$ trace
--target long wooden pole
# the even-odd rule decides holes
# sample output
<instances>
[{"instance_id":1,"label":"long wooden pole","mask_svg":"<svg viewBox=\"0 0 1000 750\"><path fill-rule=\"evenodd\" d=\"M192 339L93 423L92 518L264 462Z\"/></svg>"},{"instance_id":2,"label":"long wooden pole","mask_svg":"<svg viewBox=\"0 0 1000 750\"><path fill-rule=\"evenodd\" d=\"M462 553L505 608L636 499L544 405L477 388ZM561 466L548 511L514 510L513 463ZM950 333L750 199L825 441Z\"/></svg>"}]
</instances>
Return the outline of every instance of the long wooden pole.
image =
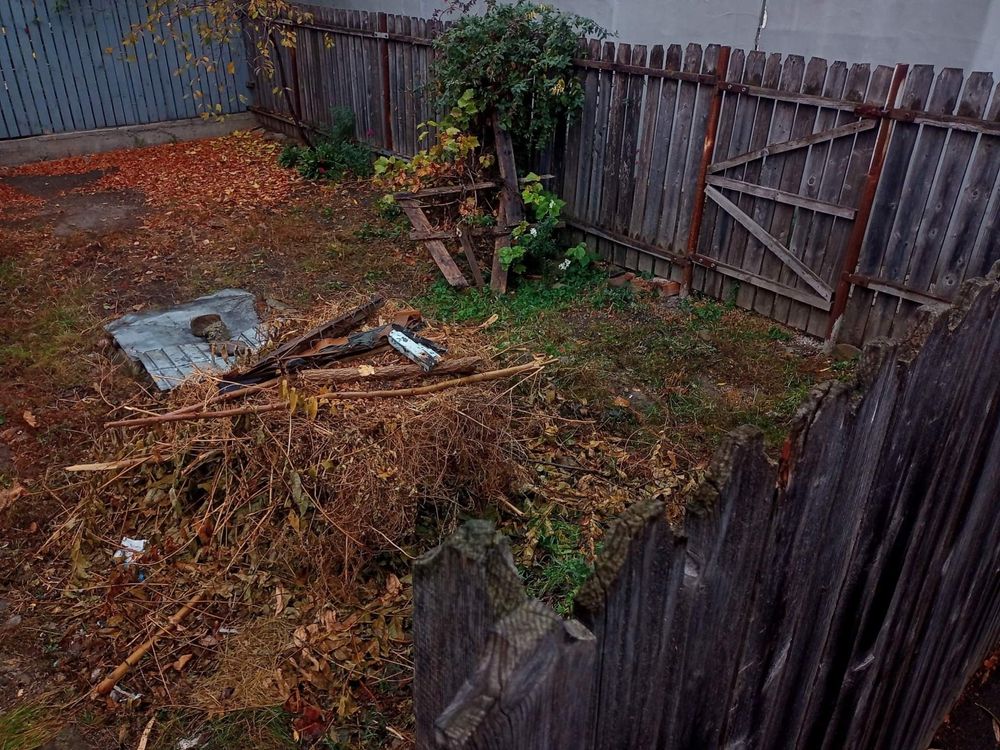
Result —
<instances>
[{"instance_id":1,"label":"long wooden pole","mask_svg":"<svg viewBox=\"0 0 1000 750\"><path fill-rule=\"evenodd\" d=\"M531 371L538 371L555 360L544 360L518 366L476 374L419 387L389 390L325 392L321 396L333 400L358 400L370 398L379 398L402 397L428 394L452 388L500 379ZM106 423L105 428L120 427L141 427L173 422L191 421L268 413L287 409L288 405L283 402L278 403L244 407L235 409L186 413L170 413L129 420L122 420Z\"/></svg>"},{"instance_id":2,"label":"long wooden pole","mask_svg":"<svg viewBox=\"0 0 1000 750\"><path fill-rule=\"evenodd\" d=\"M93 696L98 697L107 695L115 686L141 659L156 643L163 636L172 630L191 613L198 604L205 596L207 589L202 589L168 620L166 625L162 626L157 632L137 648L104 679L93 689Z\"/></svg>"}]
</instances>

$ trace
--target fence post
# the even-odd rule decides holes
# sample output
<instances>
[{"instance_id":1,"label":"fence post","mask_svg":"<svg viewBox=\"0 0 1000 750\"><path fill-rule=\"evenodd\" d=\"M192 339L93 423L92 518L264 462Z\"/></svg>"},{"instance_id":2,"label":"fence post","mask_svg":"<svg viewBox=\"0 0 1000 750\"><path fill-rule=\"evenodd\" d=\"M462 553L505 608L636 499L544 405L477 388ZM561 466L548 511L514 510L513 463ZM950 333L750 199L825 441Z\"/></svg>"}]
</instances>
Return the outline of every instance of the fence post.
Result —
<instances>
[{"instance_id":1,"label":"fence post","mask_svg":"<svg viewBox=\"0 0 1000 750\"><path fill-rule=\"evenodd\" d=\"M845 248L840 274L835 291L827 327L827 339L831 339L838 321L845 311L851 284L850 277L857 265L870 218L872 207L886 158L893 121L883 113L877 134L875 147L866 180L861 194L852 230ZM895 106L899 90L908 73L908 65L896 64L889 90L886 97L884 108L888 110Z\"/></svg>"},{"instance_id":2,"label":"fence post","mask_svg":"<svg viewBox=\"0 0 1000 750\"><path fill-rule=\"evenodd\" d=\"M377 16L377 30L379 38L379 51L381 60L382 108L384 139L383 147L389 151L394 151L394 143L392 129L392 102L390 80L390 63L388 43L388 34L387 17L384 12L379 12Z\"/></svg>"},{"instance_id":3,"label":"fence post","mask_svg":"<svg viewBox=\"0 0 1000 750\"><path fill-rule=\"evenodd\" d=\"M692 217L688 241L686 263L683 275L683 284L686 292L690 294L693 278L693 257L697 251L705 203L705 189L707 173L714 151L723 94L723 85L726 81L731 48L727 46L720 47L717 76L707 122L702 155L695 192Z\"/></svg>"},{"instance_id":4,"label":"fence post","mask_svg":"<svg viewBox=\"0 0 1000 750\"><path fill-rule=\"evenodd\" d=\"M419 558L413 565L414 601L414 642L415 658L414 707L416 718L416 741L419 748L434 747L434 723L477 667L488 632L500 620L524 603L526 596L511 555L507 540L487 521L469 521L438 547Z\"/></svg>"}]
</instances>

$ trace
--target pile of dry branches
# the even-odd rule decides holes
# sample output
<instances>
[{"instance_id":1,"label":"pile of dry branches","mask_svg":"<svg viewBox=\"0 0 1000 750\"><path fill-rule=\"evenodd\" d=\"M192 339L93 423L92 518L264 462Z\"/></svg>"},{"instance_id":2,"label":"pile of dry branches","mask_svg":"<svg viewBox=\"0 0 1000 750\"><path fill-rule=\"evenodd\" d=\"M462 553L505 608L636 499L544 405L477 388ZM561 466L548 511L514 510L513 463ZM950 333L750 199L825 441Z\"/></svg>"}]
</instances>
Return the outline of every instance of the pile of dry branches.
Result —
<instances>
[{"instance_id":1,"label":"pile of dry branches","mask_svg":"<svg viewBox=\"0 0 1000 750\"><path fill-rule=\"evenodd\" d=\"M405 331L437 348L439 360L429 369L410 362L384 342L384 331L399 329L400 314L391 310L378 321L370 304L335 316L354 333L331 329L329 309L317 314L321 324L275 349L241 372L193 380L172 392L162 404L130 403L94 445L94 462L67 468L85 479L76 489L81 500L50 541L70 548L70 590L85 593L79 602L106 626L100 640L111 649L90 681L96 694L107 694L152 651L161 682L165 674L160 653L196 653L249 610L255 618L296 610L292 622L327 621L323 603L383 590L386 572L363 567L374 556L388 551L412 554L421 516L444 532L462 511L481 512L488 503L508 503L504 495L526 478L524 446L539 432L533 417L514 407L515 389L532 388L545 362L536 360L499 368L475 329L420 329L419 315L407 310ZM129 683L157 692L156 681L137 675ZM141 550L133 554L122 548L126 539L141 540ZM399 610L402 593L394 591L391 605ZM360 661L354 672L365 672L367 662Z\"/></svg>"}]
</instances>

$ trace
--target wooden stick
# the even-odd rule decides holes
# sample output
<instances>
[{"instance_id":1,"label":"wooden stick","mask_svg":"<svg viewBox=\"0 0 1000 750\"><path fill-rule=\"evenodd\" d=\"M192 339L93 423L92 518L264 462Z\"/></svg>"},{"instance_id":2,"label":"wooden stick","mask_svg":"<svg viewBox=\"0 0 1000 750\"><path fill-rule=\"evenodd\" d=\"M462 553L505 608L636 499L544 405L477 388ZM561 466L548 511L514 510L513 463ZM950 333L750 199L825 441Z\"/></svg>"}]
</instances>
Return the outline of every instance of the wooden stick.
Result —
<instances>
[{"instance_id":1,"label":"wooden stick","mask_svg":"<svg viewBox=\"0 0 1000 750\"><path fill-rule=\"evenodd\" d=\"M120 427L139 427L171 422L190 421L237 416L248 414L258 414L287 409L287 403L283 403L253 406L227 410L195 412L170 413L128 420L122 420L105 423L105 428Z\"/></svg>"},{"instance_id":2,"label":"wooden stick","mask_svg":"<svg viewBox=\"0 0 1000 750\"><path fill-rule=\"evenodd\" d=\"M538 371L555 360L550 359L513 367L471 375L424 386L391 390L323 392L321 396L334 400L357 400L371 398L384 398L422 395L461 386L500 379L531 371ZM174 413L129 420L105 423L105 427L141 427L171 422L192 421L239 416L249 414L261 414L288 409L287 403L281 403L244 407L237 409L178 414Z\"/></svg>"},{"instance_id":3,"label":"wooden stick","mask_svg":"<svg viewBox=\"0 0 1000 750\"><path fill-rule=\"evenodd\" d=\"M156 643L163 636L172 630L189 615L203 598L206 593L207 589L202 589L171 617L168 622L151 637L132 652L113 672L94 688L93 693L95 697L107 695L115 686L140 660Z\"/></svg>"},{"instance_id":4,"label":"wooden stick","mask_svg":"<svg viewBox=\"0 0 1000 750\"><path fill-rule=\"evenodd\" d=\"M385 366L362 371L362 367L321 369L301 371L298 375L300 380L310 383L323 383L327 384L352 382L362 380L396 380L414 376L431 376L451 374L471 374L481 362L480 357L465 357L442 362L429 372L424 372L419 366L410 364Z\"/></svg>"},{"instance_id":5,"label":"wooden stick","mask_svg":"<svg viewBox=\"0 0 1000 750\"><path fill-rule=\"evenodd\" d=\"M335 392L323 393L325 397L348 400L355 399L401 397L405 396L422 395L460 386L500 379L531 371L538 371L555 360L545 360L524 365L476 374L424 386L392 390L347 392Z\"/></svg>"}]
</instances>

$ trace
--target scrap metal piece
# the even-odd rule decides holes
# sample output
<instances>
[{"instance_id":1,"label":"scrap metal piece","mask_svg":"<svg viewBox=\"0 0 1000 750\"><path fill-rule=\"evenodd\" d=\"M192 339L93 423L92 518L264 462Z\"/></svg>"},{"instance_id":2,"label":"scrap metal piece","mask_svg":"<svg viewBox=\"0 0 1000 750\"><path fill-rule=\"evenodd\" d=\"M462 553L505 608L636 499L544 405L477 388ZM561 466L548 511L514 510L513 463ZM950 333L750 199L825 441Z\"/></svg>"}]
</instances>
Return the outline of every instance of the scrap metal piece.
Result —
<instances>
[{"instance_id":1,"label":"scrap metal piece","mask_svg":"<svg viewBox=\"0 0 1000 750\"><path fill-rule=\"evenodd\" d=\"M244 290L225 289L168 309L129 314L107 325L105 329L128 357L142 365L159 390L170 390L195 373L204 371L222 373L231 369L233 363L216 342L209 342L195 335L191 327L193 320L216 315L224 328L237 333L233 336L234 346L224 349L256 351L263 345L266 339L253 294Z\"/></svg>"},{"instance_id":2,"label":"scrap metal piece","mask_svg":"<svg viewBox=\"0 0 1000 750\"><path fill-rule=\"evenodd\" d=\"M391 347L418 365L426 372L432 370L440 361L441 357L437 347L427 340L394 326L392 331L388 335L388 342Z\"/></svg>"}]
</instances>

